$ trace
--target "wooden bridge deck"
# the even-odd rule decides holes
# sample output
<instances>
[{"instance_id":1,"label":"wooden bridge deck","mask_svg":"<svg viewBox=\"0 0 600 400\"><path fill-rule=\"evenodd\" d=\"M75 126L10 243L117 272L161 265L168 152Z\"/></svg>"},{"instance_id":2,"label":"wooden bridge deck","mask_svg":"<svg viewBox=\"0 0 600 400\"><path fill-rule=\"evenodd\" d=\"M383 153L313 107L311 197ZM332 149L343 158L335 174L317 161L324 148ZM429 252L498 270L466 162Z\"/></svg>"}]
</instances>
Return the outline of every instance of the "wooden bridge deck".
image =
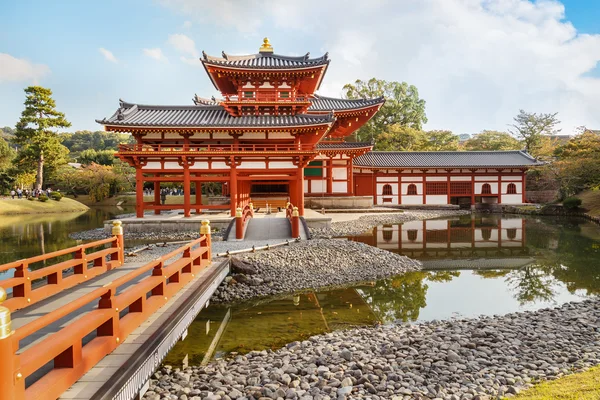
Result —
<instances>
[{"instance_id":1,"label":"wooden bridge deck","mask_svg":"<svg viewBox=\"0 0 600 400\"><path fill-rule=\"evenodd\" d=\"M207 305L210 298L219 285L229 272L229 260L222 259L213 262L210 266L204 269L163 306L134 331L128 337L117 349L103 359L60 397L60 399L132 399L136 397L158 365L177 341L187 334L187 328L203 308Z\"/></svg>"}]
</instances>

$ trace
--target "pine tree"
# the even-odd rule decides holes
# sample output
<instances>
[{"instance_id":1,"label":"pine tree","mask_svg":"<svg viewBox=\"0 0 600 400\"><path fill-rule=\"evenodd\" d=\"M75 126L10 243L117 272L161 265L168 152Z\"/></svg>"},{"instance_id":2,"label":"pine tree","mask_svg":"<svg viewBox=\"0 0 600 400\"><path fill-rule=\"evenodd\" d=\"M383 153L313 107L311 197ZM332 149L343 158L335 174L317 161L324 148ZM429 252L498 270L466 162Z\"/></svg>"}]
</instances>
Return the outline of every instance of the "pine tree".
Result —
<instances>
[{"instance_id":1,"label":"pine tree","mask_svg":"<svg viewBox=\"0 0 600 400\"><path fill-rule=\"evenodd\" d=\"M17 162L23 164L37 165L35 189L41 190L43 183L44 165L48 162L54 162L63 157L68 150L62 145L55 128L70 128L71 124L66 119L64 113L57 111L55 102L52 96L52 90L38 86L30 86L24 90L26 94L25 107L20 119L16 126L15 138L14 142L19 146Z\"/></svg>"}]
</instances>

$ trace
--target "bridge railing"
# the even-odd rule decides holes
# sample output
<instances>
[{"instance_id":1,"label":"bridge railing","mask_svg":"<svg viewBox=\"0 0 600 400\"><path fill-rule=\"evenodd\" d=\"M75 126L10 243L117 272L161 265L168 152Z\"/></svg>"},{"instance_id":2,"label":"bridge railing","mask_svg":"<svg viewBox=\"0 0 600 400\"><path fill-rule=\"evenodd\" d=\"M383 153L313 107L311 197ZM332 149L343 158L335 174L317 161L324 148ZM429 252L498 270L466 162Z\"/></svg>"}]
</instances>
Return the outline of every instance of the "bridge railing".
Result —
<instances>
[{"instance_id":1,"label":"bridge railing","mask_svg":"<svg viewBox=\"0 0 600 400\"><path fill-rule=\"evenodd\" d=\"M49 253L1 265L0 272L14 270L13 277L0 281L0 286L8 292L12 292L12 297L5 301L4 305L12 310L21 309L95 277L109 270L115 269L124 263L124 251L123 232L120 221L113 221L112 237ZM30 270L31 265L38 263L54 262L69 254L71 258L61 262L34 270ZM87 253L91 249L110 244L110 247Z\"/></svg>"},{"instance_id":2,"label":"bridge railing","mask_svg":"<svg viewBox=\"0 0 600 400\"><path fill-rule=\"evenodd\" d=\"M236 226L236 239L243 239L244 235L244 230L248 220L254 216L254 207L252 203L248 203L243 209L240 207L236 208L235 220Z\"/></svg>"},{"instance_id":3,"label":"bridge railing","mask_svg":"<svg viewBox=\"0 0 600 400\"><path fill-rule=\"evenodd\" d=\"M10 326L10 311L5 307L0 306L0 380L0 391L3 400L40 399L56 399L104 357L113 351L139 326L211 262L211 242L209 221L202 221L201 237L65 305L13 331ZM20 350L19 342L53 324L72 313L87 308L93 301L98 301L98 307L84 312L80 318L66 324L63 328ZM52 362L53 368L45 373L27 388L24 380ZM137 278L150 274L142 279Z\"/></svg>"},{"instance_id":4,"label":"bridge railing","mask_svg":"<svg viewBox=\"0 0 600 400\"><path fill-rule=\"evenodd\" d=\"M300 238L300 221L298 207L293 206L289 201L286 208L286 216L290 221L292 233L292 238Z\"/></svg>"}]
</instances>

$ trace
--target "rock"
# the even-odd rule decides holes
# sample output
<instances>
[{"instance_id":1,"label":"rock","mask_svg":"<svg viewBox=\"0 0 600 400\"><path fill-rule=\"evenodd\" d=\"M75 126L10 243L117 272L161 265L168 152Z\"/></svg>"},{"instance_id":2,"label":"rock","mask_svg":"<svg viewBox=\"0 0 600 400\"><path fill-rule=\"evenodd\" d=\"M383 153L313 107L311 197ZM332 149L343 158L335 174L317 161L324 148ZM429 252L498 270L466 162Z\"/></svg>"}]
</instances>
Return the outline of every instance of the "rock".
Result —
<instances>
[{"instance_id":1,"label":"rock","mask_svg":"<svg viewBox=\"0 0 600 400\"><path fill-rule=\"evenodd\" d=\"M234 273L238 273L248 275L252 275L257 273L257 271L255 267L254 267L250 264L244 261L234 257L233 256L230 260L231 264L231 271Z\"/></svg>"}]
</instances>

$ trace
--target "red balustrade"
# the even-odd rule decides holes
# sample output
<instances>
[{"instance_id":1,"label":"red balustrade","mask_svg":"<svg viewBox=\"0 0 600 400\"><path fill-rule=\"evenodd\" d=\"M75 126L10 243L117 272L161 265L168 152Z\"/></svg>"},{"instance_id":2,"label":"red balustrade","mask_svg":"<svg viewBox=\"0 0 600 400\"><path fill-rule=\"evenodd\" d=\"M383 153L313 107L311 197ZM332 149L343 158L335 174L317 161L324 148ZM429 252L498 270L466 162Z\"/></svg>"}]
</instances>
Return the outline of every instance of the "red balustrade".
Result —
<instances>
[{"instance_id":1,"label":"red balustrade","mask_svg":"<svg viewBox=\"0 0 600 400\"><path fill-rule=\"evenodd\" d=\"M5 301L4 305L13 311L41 301L63 290L67 289L120 266L124 263L124 252L123 233L120 221L114 221L113 226L112 237L49 253L1 265L0 272L15 270L13 277L0 281L0 287L4 288L8 293L12 292L12 297ZM69 254L71 258L52 265L34 270L30 270L30 265L42 263L50 263ZM88 253L87 250L110 244L110 247Z\"/></svg>"}]
</instances>

